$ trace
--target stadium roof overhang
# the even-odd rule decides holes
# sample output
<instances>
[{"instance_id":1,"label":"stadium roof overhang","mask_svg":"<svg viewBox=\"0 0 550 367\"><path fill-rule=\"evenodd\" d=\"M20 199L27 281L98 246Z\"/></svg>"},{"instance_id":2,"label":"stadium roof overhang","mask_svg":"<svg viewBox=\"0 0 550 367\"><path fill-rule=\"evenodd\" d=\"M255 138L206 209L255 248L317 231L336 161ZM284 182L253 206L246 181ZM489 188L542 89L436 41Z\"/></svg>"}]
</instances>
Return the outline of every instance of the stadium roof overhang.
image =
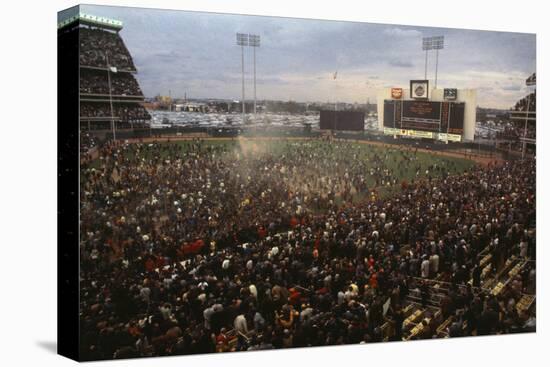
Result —
<instances>
[{"instance_id":1,"label":"stadium roof overhang","mask_svg":"<svg viewBox=\"0 0 550 367\"><path fill-rule=\"evenodd\" d=\"M78 7L74 7L66 10L58 14L58 29L60 29L77 22L81 24L84 24L92 26L96 26L107 29L118 31L122 29L123 25L122 21L117 20L105 17L98 16L85 13L80 11Z\"/></svg>"}]
</instances>

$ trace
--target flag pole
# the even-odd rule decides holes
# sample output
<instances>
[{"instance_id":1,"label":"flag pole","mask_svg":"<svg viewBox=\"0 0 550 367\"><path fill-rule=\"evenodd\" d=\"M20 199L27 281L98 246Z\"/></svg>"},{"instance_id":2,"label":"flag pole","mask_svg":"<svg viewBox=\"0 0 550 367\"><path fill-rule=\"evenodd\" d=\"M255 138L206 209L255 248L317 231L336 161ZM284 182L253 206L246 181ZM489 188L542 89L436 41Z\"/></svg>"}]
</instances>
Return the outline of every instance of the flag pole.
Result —
<instances>
[{"instance_id":1,"label":"flag pole","mask_svg":"<svg viewBox=\"0 0 550 367\"><path fill-rule=\"evenodd\" d=\"M105 53L106 56L108 81L109 91L110 108L111 120L111 124L113 136L113 141L116 141L116 131L114 119L113 108L112 91L111 78L110 74L111 68L109 61L108 52Z\"/></svg>"}]
</instances>

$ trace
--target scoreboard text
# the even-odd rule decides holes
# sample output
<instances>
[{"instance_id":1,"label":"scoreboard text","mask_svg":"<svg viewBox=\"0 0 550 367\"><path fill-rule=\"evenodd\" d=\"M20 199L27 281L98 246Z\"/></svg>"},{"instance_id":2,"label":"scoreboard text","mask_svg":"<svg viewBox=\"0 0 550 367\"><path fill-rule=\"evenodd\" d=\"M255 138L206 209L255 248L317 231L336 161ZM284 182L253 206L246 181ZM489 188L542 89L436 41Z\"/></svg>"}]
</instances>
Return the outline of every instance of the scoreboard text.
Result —
<instances>
[{"instance_id":1,"label":"scoreboard text","mask_svg":"<svg viewBox=\"0 0 550 367\"><path fill-rule=\"evenodd\" d=\"M464 103L450 102L419 101L409 100L401 101L399 100L384 100L384 127L394 129L409 130L462 135L464 127Z\"/></svg>"}]
</instances>

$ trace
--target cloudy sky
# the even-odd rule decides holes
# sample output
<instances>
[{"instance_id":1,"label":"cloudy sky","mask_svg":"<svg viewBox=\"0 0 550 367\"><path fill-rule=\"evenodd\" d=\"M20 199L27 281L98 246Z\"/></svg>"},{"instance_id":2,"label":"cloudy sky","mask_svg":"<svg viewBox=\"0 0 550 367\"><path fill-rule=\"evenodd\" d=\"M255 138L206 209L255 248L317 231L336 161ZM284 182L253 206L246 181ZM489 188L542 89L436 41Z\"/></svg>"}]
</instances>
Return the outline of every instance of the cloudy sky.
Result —
<instances>
[{"instance_id":1,"label":"cloudy sky","mask_svg":"<svg viewBox=\"0 0 550 367\"><path fill-rule=\"evenodd\" d=\"M474 88L478 89L478 105L485 107L508 108L527 93L524 80L536 69L536 46L535 35L529 34L347 22L217 14L133 8L124 8L83 5L81 12L118 19L125 23L121 35L134 59L138 72L137 77L146 96L167 95L169 90L175 98L187 94L188 98L212 98L241 99L241 49L236 44L236 32L261 35L261 46L257 51L257 99L357 102L375 101L377 89L387 87L407 87L410 79L423 79L425 55L421 49L422 37L440 35L445 36L445 49L439 52L438 87ZM253 48L245 48L246 97L252 96ZM428 77L433 85L435 71L435 51L431 51L428 61ZM334 71L338 71L337 78L333 80Z\"/></svg>"}]
</instances>

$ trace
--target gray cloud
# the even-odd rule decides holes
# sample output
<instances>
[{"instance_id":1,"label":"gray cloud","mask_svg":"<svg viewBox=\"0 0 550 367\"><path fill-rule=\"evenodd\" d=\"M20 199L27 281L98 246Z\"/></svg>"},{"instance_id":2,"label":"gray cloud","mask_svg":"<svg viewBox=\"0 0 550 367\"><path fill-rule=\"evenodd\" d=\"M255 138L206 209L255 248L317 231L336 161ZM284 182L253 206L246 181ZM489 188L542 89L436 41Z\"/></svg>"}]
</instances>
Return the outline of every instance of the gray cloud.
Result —
<instances>
[{"instance_id":1,"label":"gray cloud","mask_svg":"<svg viewBox=\"0 0 550 367\"><path fill-rule=\"evenodd\" d=\"M241 50L235 43L235 32L258 33L261 37L261 46L257 51L258 96L262 98L284 99L291 98L301 101L323 101L335 99L352 102L375 98L377 89L386 86L407 86L409 80L424 77L424 53L421 48L422 36L445 35L445 48L439 52L438 84L442 87L477 88L479 105L508 108L526 93L523 82L536 68L536 54L535 35L529 34L373 24L366 23L233 15L193 12L83 5L83 11L122 20L124 25L121 35L133 56L138 72L137 77L146 95L166 94L170 88L172 95L192 95L197 97L236 98L240 97ZM245 49L245 66L247 89L251 88L252 70L252 48ZM435 52L428 54L428 78L434 80ZM337 69L338 77L335 82L331 76Z\"/></svg>"},{"instance_id":2,"label":"gray cloud","mask_svg":"<svg viewBox=\"0 0 550 367\"><path fill-rule=\"evenodd\" d=\"M389 60L389 65L397 67L406 68L411 68L414 66L412 62L408 61L400 60L391 60L390 62Z\"/></svg>"},{"instance_id":3,"label":"gray cloud","mask_svg":"<svg viewBox=\"0 0 550 367\"><path fill-rule=\"evenodd\" d=\"M403 38L403 37L410 38L414 38L419 37L423 34L419 31L414 29L405 29L397 27L390 27L392 28L388 28L384 29L383 33L387 35L392 36Z\"/></svg>"},{"instance_id":4,"label":"gray cloud","mask_svg":"<svg viewBox=\"0 0 550 367\"><path fill-rule=\"evenodd\" d=\"M502 87L502 89L506 91L519 91L523 88L522 87L521 85L507 85Z\"/></svg>"}]
</instances>

